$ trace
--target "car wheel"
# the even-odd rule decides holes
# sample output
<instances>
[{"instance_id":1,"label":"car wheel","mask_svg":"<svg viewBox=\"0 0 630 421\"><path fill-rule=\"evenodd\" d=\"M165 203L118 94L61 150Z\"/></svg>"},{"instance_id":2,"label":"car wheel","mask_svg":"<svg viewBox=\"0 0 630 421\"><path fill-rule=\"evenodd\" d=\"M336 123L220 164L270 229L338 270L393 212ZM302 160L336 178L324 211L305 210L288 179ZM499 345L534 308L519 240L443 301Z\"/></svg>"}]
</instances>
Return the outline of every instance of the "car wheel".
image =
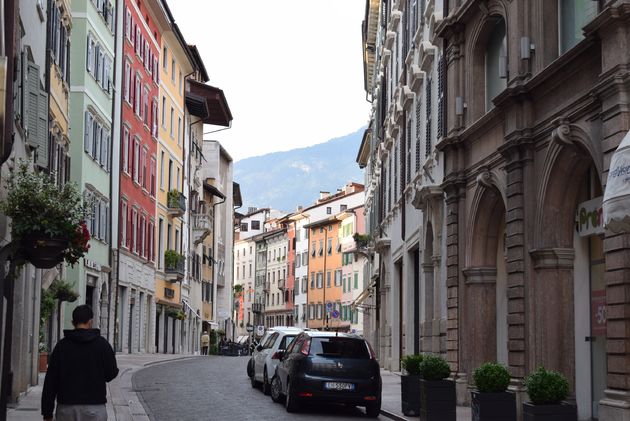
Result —
<instances>
[{"instance_id":1,"label":"car wheel","mask_svg":"<svg viewBox=\"0 0 630 421\"><path fill-rule=\"evenodd\" d=\"M276 403L280 403L282 400L282 386L280 378L276 375L272 378L271 385L271 399Z\"/></svg>"},{"instance_id":2,"label":"car wheel","mask_svg":"<svg viewBox=\"0 0 630 421\"><path fill-rule=\"evenodd\" d=\"M294 413L298 411L299 409L299 405L293 392L291 386L291 382L292 381L288 380L287 385L287 390L285 400L285 408L288 413Z\"/></svg>"},{"instance_id":3,"label":"car wheel","mask_svg":"<svg viewBox=\"0 0 630 421\"><path fill-rule=\"evenodd\" d=\"M269 395L271 391L271 386L268 380L267 370L266 367L265 367L263 375L262 392L263 390L264 395Z\"/></svg>"},{"instance_id":4,"label":"car wheel","mask_svg":"<svg viewBox=\"0 0 630 421\"><path fill-rule=\"evenodd\" d=\"M247 373L248 377L252 378L254 374L253 371L253 359L250 358L247 365Z\"/></svg>"},{"instance_id":5,"label":"car wheel","mask_svg":"<svg viewBox=\"0 0 630 421\"><path fill-rule=\"evenodd\" d=\"M369 403L366 406L366 413L367 417L373 418L377 418L380 414L381 405L381 401L377 399L377 401Z\"/></svg>"}]
</instances>

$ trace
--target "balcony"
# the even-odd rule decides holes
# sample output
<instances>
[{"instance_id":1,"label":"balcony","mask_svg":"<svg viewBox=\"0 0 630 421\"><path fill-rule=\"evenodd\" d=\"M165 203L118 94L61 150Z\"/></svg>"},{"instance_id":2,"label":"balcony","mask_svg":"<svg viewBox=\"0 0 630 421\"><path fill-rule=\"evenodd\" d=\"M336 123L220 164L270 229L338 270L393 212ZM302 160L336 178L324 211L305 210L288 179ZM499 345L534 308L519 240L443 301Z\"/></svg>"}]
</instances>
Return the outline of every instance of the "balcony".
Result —
<instances>
[{"instance_id":1,"label":"balcony","mask_svg":"<svg viewBox=\"0 0 630 421\"><path fill-rule=\"evenodd\" d=\"M175 217L179 217L183 215L186 210L186 198L183 194L176 190L172 190L168 192L167 199L167 211L169 216Z\"/></svg>"},{"instance_id":2,"label":"balcony","mask_svg":"<svg viewBox=\"0 0 630 421\"><path fill-rule=\"evenodd\" d=\"M263 312L263 307L261 303L253 303L252 306L252 312L256 314L259 314Z\"/></svg>"},{"instance_id":3,"label":"balcony","mask_svg":"<svg viewBox=\"0 0 630 421\"><path fill-rule=\"evenodd\" d=\"M210 219L209 215L205 214L192 214L192 226L193 240L195 245L200 244L208 236L211 231L211 226Z\"/></svg>"},{"instance_id":4,"label":"balcony","mask_svg":"<svg viewBox=\"0 0 630 421\"><path fill-rule=\"evenodd\" d=\"M167 280L176 282L180 281L184 278L185 274L185 257L172 250L167 250L164 257L165 265L165 274Z\"/></svg>"},{"instance_id":5,"label":"balcony","mask_svg":"<svg viewBox=\"0 0 630 421\"><path fill-rule=\"evenodd\" d=\"M279 279L278 282L278 287L280 290L284 290L286 286L286 280L284 279Z\"/></svg>"},{"instance_id":6,"label":"balcony","mask_svg":"<svg viewBox=\"0 0 630 421\"><path fill-rule=\"evenodd\" d=\"M263 284L263 291L265 292L269 292L270 290L270 282L268 281Z\"/></svg>"}]
</instances>

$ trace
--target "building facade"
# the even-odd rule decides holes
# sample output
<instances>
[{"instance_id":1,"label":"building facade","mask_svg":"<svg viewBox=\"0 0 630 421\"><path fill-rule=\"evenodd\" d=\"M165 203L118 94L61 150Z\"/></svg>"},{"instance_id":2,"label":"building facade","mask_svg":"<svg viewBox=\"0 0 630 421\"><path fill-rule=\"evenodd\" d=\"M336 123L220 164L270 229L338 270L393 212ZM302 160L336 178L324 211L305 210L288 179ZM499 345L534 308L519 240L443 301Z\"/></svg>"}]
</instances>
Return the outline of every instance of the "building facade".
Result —
<instances>
[{"instance_id":1,"label":"building facade","mask_svg":"<svg viewBox=\"0 0 630 421\"><path fill-rule=\"evenodd\" d=\"M157 186L156 181L157 125L156 114L149 105L157 102L160 77L159 59L161 34L169 29L170 24L161 4L151 1L125 1L124 6L124 26L122 40L123 45L122 84L120 182L118 277L118 294L116 350L120 352L155 352L168 345L171 349L176 346L172 341L158 344L155 338L159 333L160 324L156 322L155 278L156 258L155 240Z\"/></svg>"},{"instance_id":2,"label":"building facade","mask_svg":"<svg viewBox=\"0 0 630 421\"><path fill-rule=\"evenodd\" d=\"M92 306L95 314L95 325L108 340L113 340L113 324L115 293L112 289L111 234L112 185L111 171L112 153L114 142L112 122L113 104L116 96L114 88L114 74L115 3L94 1L84 2L75 1L71 3L73 19L70 55L70 128L71 180L79 185L86 200L92 203L91 214L87 223L91 236L89 251L81 263L67 268L68 278L76 280L75 287L81 297L74 304L87 304Z\"/></svg>"},{"instance_id":3,"label":"building facade","mask_svg":"<svg viewBox=\"0 0 630 421\"><path fill-rule=\"evenodd\" d=\"M287 326L287 307L285 297L288 267L288 237L286 228L280 228L270 232L265 236L267 244L267 272L266 283L264 288L265 296L265 309L264 314L266 327L283 326Z\"/></svg>"}]
</instances>

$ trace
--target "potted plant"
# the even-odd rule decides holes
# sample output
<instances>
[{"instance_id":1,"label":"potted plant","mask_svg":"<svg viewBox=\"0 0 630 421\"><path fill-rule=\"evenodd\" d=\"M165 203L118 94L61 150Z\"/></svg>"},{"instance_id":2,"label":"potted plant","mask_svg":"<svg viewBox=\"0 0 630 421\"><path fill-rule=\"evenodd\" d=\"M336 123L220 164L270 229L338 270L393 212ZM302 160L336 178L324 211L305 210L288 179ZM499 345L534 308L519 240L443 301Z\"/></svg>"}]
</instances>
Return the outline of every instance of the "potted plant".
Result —
<instances>
[{"instance_id":1,"label":"potted plant","mask_svg":"<svg viewBox=\"0 0 630 421\"><path fill-rule=\"evenodd\" d=\"M169 308L166 313L167 317L169 317L177 319L179 316L179 312L180 310L173 308Z\"/></svg>"},{"instance_id":2,"label":"potted plant","mask_svg":"<svg viewBox=\"0 0 630 421\"><path fill-rule=\"evenodd\" d=\"M72 284L62 280L58 280L53 283L49 289L55 299L61 302L74 302L79 297L78 293L74 290Z\"/></svg>"},{"instance_id":3,"label":"potted plant","mask_svg":"<svg viewBox=\"0 0 630 421\"><path fill-rule=\"evenodd\" d=\"M174 189L175 190L170 190L167 194L168 207L173 208L177 208L179 205L179 200L180 194L178 190Z\"/></svg>"},{"instance_id":4,"label":"potted plant","mask_svg":"<svg viewBox=\"0 0 630 421\"><path fill-rule=\"evenodd\" d=\"M171 269L172 269L176 268L179 262L180 256L175 250L167 250L165 253L165 267Z\"/></svg>"},{"instance_id":5,"label":"potted plant","mask_svg":"<svg viewBox=\"0 0 630 421\"><path fill-rule=\"evenodd\" d=\"M455 381L445 379L450 375L450 368L448 362L441 357L432 355L425 355L419 367L421 373L420 390L421 401L420 406L420 421L456 421L456 398Z\"/></svg>"},{"instance_id":6,"label":"potted plant","mask_svg":"<svg viewBox=\"0 0 630 421\"><path fill-rule=\"evenodd\" d=\"M401 361L401 365L405 373L401 377L401 395L402 411L405 416L418 416L420 412L420 364L423 359L423 355L419 354L405 355Z\"/></svg>"},{"instance_id":7,"label":"potted plant","mask_svg":"<svg viewBox=\"0 0 630 421\"><path fill-rule=\"evenodd\" d=\"M48 347L45 343L41 342L39 344L39 355L38 370L40 373L45 372L47 371L48 359Z\"/></svg>"},{"instance_id":8,"label":"potted plant","mask_svg":"<svg viewBox=\"0 0 630 421\"><path fill-rule=\"evenodd\" d=\"M542 366L525 378L525 384L529 396L530 402L523 402L523 421L577 421L577 410L576 406L563 401L568 397L569 391L569 386L568 382L564 376L558 372L546 370Z\"/></svg>"},{"instance_id":9,"label":"potted plant","mask_svg":"<svg viewBox=\"0 0 630 421\"><path fill-rule=\"evenodd\" d=\"M38 268L51 268L65 260L69 264L74 265L88 252L90 235L85 222L88 207L84 204L78 188L74 183L67 183L59 188L51 176L42 172L31 171L25 163L21 163L7 180L7 197L0 202L0 210L11 218L11 230L12 240L18 243L19 254Z\"/></svg>"},{"instance_id":10,"label":"potted plant","mask_svg":"<svg viewBox=\"0 0 630 421\"><path fill-rule=\"evenodd\" d=\"M516 403L514 394L507 391L510 381L510 374L506 367L498 363L487 362L474 370L473 376L475 387L471 392L471 399L472 421L478 421L491 420L516 421Z\"/></svg>"}]
</instances>

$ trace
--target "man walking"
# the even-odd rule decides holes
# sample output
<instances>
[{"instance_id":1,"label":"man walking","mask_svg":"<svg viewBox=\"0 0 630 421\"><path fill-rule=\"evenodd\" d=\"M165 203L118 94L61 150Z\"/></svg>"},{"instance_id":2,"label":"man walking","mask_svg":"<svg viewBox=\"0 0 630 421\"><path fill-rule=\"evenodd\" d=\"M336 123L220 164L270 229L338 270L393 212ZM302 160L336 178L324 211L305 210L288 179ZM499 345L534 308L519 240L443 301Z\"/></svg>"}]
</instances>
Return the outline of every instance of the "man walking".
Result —
<instances>
[{"instance_id":1,"label":"man walking","mask_svg":"<svg viewBox=\"0 0 630 421\"><path fill-rule=\"evenodd\" d=\"M82 421L86 420L103 421L107 420L106 404L106 383L117 377L118 371L114 351L105 338L101 337L99 329L92 329L93 310L87 305L80 305L72 312L72 320L75 330L64 330L64 338L58 342L51 354L42 392L42 414L45 421L52 421L55 403L57 400L56 421Z\"/></svg>"},{"instance_id":2,"label":"man walking","mask_svg":"<svg viewBox=\"0 0 630 421\"><path fill-rule=\"evenodd\" d=\"M201 335L202 355L208 355L209 343L210 339L208 334L207 331L204 331L202 337Z\"/></svg>"}]
</instances>

